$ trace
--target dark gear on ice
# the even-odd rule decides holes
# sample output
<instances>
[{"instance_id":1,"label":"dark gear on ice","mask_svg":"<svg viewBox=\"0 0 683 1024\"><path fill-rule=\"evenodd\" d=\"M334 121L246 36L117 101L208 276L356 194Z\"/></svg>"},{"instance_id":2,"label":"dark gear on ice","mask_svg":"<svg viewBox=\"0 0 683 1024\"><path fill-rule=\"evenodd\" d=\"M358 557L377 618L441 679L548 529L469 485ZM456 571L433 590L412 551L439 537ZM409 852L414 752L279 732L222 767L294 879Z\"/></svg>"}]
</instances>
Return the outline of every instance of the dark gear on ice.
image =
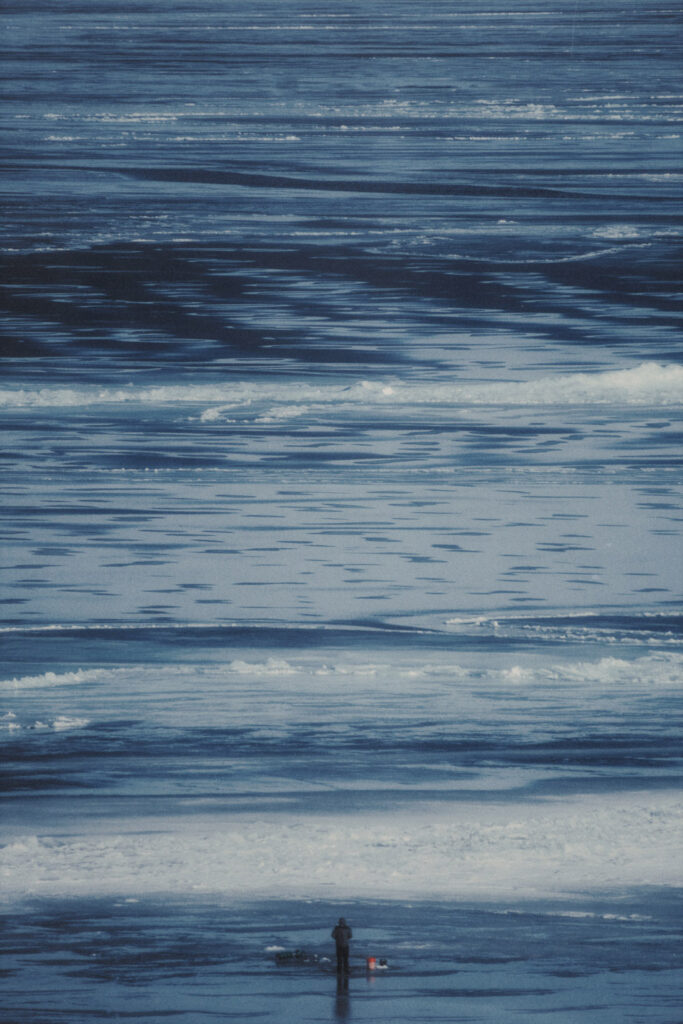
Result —
<instances>
[{"instance_id":1,"label":"dark gear on ice","mask_svg":"<svg viewBox=\"0 0 683 1024\"><path fill-rule=\"evenodd\" d=\"M349 973L349 941L352 937L352 930L347 924L344 918L340 918L338 923L331 932L332 936L335 940L336 945L337 973Z\"/></svg>"}]
</instances>

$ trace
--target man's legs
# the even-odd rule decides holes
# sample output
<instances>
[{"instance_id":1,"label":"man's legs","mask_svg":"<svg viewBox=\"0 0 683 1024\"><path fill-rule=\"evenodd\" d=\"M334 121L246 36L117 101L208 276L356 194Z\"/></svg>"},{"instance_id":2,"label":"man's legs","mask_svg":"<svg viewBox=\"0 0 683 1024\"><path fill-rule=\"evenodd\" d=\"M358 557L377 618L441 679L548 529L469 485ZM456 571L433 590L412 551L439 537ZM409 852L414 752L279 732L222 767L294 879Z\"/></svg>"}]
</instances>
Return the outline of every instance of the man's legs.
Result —
<instances>
[{"instance_id":1,"label":"man's legs","mask_svg":"<svg viewBox=\"0 0 683 1024\"><path fill-rule=\"evenodd\" d=\"M349 947L347 946L337 945L336 949L337 963L337 973L349 973Z\"/></svg>"}]
</instances>

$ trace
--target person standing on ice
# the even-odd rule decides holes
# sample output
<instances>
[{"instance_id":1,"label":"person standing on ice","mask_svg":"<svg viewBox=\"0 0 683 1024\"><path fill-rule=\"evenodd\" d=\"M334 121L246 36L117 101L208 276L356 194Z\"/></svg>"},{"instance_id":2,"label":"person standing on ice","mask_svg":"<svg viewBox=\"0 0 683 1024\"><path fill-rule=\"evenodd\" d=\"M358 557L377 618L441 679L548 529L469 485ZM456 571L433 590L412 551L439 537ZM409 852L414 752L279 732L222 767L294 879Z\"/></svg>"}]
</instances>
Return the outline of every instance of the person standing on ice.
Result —
<instances>
[{"instance_id":1,"label":"person standing on ice","mask_svg":"<svg viewBox=\"0 0 683 1024\"><path fill-rule=\"evenodd\" d=\"M335 939L336 947L337 973L349 973L349 941L352 937L352 930L342 916L330 935Z\"/></svg>"}]
</instances>

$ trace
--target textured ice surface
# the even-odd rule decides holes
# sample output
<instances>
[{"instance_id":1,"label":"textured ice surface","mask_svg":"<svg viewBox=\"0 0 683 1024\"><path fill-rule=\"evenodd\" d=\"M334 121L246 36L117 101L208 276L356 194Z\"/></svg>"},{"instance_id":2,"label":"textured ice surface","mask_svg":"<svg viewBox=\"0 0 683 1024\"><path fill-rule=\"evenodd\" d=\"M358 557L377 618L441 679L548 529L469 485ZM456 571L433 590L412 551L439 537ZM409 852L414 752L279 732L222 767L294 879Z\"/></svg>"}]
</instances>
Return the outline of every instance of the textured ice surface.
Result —
<instances>
[{"instance_id":1,"label":"textured ice surface","mask_svg":"<svg viewBox=\"0 0 683 1024\"><path fill-rule=\"evenodd\" d=\"M182 0L94 3L4 3L3 208L0 314L2 463L0 653L0 736L4 789L0 851L9 964L2 1010L13 1024L130 1019L317 1021L557 1020L558 1024L679 1024L674 917L680 860L681 505L680 100L673 3L646 1L459 3ZM352 985L337 992L333 976L280 971L267 947L327 949L331 924L345 910L357 929ZM396 969L368 982L363 956L385 952Z\"/></svg>"}]
</instances>

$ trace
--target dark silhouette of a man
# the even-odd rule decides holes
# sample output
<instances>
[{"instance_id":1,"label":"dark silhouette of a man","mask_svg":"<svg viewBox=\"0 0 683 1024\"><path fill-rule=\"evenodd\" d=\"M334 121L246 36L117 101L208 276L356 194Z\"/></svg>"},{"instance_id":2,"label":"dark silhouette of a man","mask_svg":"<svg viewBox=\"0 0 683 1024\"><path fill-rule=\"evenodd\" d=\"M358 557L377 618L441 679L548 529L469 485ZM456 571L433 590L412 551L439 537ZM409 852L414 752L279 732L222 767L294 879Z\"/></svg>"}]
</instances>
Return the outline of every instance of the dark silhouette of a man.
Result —
<instances>
[{"instance_id":1,"label":"dark silhouette of a man","mask_svg":"<svg viewBox=\"0 0 683 1024\"><path fill-rule=\"evenodd\" d=\"M349 942L352 937L352 930L342 916L332 931L332 936L335 940L336 946L337 972L340 974L349 972Z\"/></svg>"}]
</instances>

